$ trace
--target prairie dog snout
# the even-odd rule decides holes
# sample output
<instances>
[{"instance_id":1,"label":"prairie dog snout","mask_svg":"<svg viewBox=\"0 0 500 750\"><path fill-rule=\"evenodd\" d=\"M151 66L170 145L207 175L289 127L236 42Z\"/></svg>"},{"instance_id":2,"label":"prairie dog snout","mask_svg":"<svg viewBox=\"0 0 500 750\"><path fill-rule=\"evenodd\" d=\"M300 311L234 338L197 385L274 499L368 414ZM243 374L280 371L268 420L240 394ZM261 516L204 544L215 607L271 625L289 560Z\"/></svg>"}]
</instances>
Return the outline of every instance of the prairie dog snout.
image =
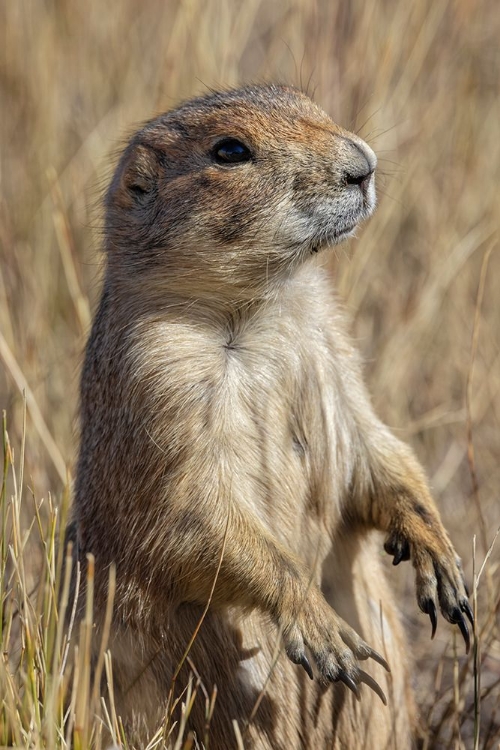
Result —
<instances>
[{"instance_id":1,"label":"prairie dog snout","mask_svg":"<svg viewBox=\"0 0 500 750\"><path fill-rule=\"evenodd\" d=\"M358 138L351 137L351 142L356 152L353 158L353 162L346 168L346 183L352 185L357 185L361 188L366 200L369 210L373 210L375 200L374 181L373 177L377 164L376 156L372 149L365 142Z\"/></svg>"}]
</instances>

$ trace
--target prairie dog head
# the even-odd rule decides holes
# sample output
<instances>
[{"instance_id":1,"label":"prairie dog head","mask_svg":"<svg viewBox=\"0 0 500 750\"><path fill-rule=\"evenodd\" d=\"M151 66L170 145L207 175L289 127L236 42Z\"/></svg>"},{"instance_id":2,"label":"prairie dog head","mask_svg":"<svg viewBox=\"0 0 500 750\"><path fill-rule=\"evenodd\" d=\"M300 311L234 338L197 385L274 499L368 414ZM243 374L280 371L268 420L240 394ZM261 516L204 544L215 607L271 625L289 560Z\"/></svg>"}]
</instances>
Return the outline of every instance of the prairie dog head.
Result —
<instances>
[{"instance_id":1,"label":"prairie dog head","mask_svg":"<svg viewBox=\"0 0 500 750\"><path fill-rule=\"evenodd\" d=\"M374 173L376 156L363 140L338 126L304 94L289 86L265 85L212 94L192 100L144 125L132 138L122 156L106 198L106 244L110 273L134 283L142 279L151 287L193 298L216 297L244 300L269 293L311 255L343 240L372 212L375 205Z\"/></svg>"}]
</instances>

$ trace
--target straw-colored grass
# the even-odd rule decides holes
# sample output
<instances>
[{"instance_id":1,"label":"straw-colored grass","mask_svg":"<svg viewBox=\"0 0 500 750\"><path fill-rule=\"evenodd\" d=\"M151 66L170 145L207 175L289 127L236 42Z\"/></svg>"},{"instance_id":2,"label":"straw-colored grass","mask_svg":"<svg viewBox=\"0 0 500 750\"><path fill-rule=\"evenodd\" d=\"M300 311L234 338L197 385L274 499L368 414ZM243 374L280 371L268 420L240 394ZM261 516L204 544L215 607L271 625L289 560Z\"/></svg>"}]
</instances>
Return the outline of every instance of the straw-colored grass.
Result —
<instances>
[{"instance_id":1,"label":"straw-colored grass","mask_svg":"<svg viewBox=\"0 0 500 750\"><path fill-rule=\"evenodd\" d=\"M379 209L356 240L332 254L332 275L353 321L353 331L366 362L366 375L380 415L414 447L426 467L447 527L464 563L469 582L477 578L477 642L468 659L452 628L441 621L435 642L429 642L429 621L417 611L410 567L387 570L396 587L415 662L414 677L421 713L421 748L498 748L500 743L499 544L490 548L500 521L500 309L498 304L500 177L500 6L497 0L421 0L417 2L326 0L147 0L104 3L99 0L12 0L0 4L0 407L7 412L9 439L5 430L1 518L1 576L0 746L103 748L104 726L115 743L126 743L110 698L104 706L91 680L87 658L92 606L79 634L77 667L71 671L56 590L61 585L62 549L56 545L68 506L68 483L76 453L76 400L79 366L101 275L99 199L122 139L139 122L193 94L250 81L279 80L305 88L340 123L360 133L379 153ZM181 749L191 742L181 726L169 727L168 719L157 742ZM191 699L207 701L207 712L218 709L193 681L183 698L188 713ZM103 645L101 669L109 681L113 669ZM237 728L227 747L238 747Z\"/></svg>"}]
</instances>

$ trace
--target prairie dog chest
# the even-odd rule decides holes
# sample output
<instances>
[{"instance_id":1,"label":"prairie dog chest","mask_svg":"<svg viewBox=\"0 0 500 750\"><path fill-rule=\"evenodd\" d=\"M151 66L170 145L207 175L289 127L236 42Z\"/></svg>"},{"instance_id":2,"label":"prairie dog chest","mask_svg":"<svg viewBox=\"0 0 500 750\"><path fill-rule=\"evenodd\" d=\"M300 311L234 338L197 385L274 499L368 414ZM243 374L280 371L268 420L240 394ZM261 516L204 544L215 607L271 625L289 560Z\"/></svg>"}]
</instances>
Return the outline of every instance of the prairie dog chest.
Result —
<instances>
[{"instance_id":1,"label":"prairie dog chest","mask_svg":"<svg viewBox=\"0 0 500 750\"><path fill-rule=\"evenodd\" d=\"M344 401L342 397L343 364L338 362L332 341L331 323L320 302L303 297L263 307L252 315L243 315L226 320L217 317L200 320L180 315L175 319L141 326L132 364L135 379L140 379L140 387L155 412L154 420L160 427L168 422L179 442L197 440L201 448L209 443L219 450L230 451L244 445L251 459L260 451L273 454L273 464L310 457L318 450L327 461L336 453L337 438L342 439Z\"/></svg>"},{"instance_id":2,"label":"prairie dog chest","mask_svg":"<svg viewBox=\"0 0 500 750\"><path fill-rule=\"evenodd\" d=\"M305 305L300 311L304 318L297 318L296 311L278 310L266 320L257 318L237 331L224 346L223 376L218 394L221 444L231 456L242 492L240 502L250 501L261 517L267 520L273 531L302 550L306 559L311 549L319 550L322 524L331 525L340 513L340 502L351 482L351 439L349 419L344 412L348 409L342 395L337 377L334 344L328 340L328 329L315 319L307 320L308 310Z\"/></svg>"},{"instance_id":3,"label":"prairie dog chest","mask_svg":"<svg viewBox=\"0 0 500 750\"><path fill-rule=\"evenodd\" d=\"M329 407L331 382L328 343L321 328L307 322L307 311L303 310L302 321L296 310L277 305L270 309L264 309L248 320L243 320L224 332L219 387L217 397L229 425L233 419L250 420L256 428L264 428L273 433L281 432L283 440L293 437L295 447L317 423L318 413Z\"/></svg>"},{"instance_id":4,"label":"prairie dog chest","mask_svg":"<svg viewBox=\"0 0 500 750\"><path fill-rule=\"evenodd\" d=\"M184 309L174 318L145 321L135 332L129 371L132 375L142 449L157 463L170 504L184 504L186 493L200 475L199 491L230 496L237 507L259 518L281 542L293 548L309 565L326 554L324 529L338 522L351 477L350 438L342 413L345 407L335 372L335 353L328 338L328 322L313 313L307 303L262 311L231 326L219 318L187 317Z\"/></svg>"},{"instance_id":5,"label":"prairie dog chest","mask_svg":"<svg viewBox=\"0 0 500 750\"><path fill-rule=\"evenodd\" d=\"M250 504L254 511L276 531L290 542L298 530L304 532L311 518L323 515L320 499L311 497L311 486L317 484L317 476L330 461L326 455L319 461L319 444L327 445L329 441L325 432L325 411L328 407L329 395L322 392L322 373L326 368L321 346L311 336L307 336L291 317L273 315L266 320L257 318L234 330L223 345L221 374L213 403L213 425L219 447L230 465L238 484L239 503ZM309 499L315 507L308 506Z\"/></svg>"}]
</instances>

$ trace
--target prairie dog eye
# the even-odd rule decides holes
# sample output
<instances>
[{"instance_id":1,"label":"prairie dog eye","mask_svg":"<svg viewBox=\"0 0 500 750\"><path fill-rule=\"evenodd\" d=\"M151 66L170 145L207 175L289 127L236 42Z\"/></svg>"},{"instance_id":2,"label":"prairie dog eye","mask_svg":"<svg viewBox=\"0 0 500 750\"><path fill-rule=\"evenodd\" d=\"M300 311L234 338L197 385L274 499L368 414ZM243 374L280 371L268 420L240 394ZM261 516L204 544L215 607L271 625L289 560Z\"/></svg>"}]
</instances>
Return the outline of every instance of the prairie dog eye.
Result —
<instances>
[{"instance_id":1,"label":"prairie dog eye","mask_svg":"<svg viewBox=\"0 0 500 750\"><path fill-rule=\"evenodd\" d=\"M232 138L225 138L217 143L212 150L212 158L219 164L231 165L250 161L253 157L251 152L247 146L239 140Z\"/></svg>"}]
</instances>

